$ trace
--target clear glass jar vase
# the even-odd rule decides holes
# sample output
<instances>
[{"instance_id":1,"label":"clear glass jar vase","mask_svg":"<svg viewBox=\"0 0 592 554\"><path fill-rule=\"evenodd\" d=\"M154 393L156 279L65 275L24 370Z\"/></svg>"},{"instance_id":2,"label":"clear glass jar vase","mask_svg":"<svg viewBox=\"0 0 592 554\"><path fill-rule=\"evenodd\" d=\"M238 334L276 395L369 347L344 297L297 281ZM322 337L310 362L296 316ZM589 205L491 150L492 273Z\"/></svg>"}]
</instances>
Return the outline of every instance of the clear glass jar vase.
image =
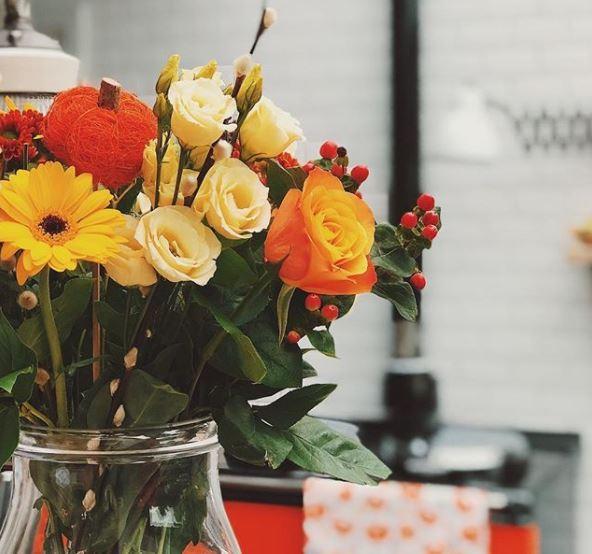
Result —
<instances>
[{"instance_id":1,"label":"clear glass jar vase","mask_svg":"<svg viewBox=\"0 0 592 554\"><path fill-rule=\"evenodd\" d=\"M215 423L210 420L196 420L161 427L111 430L70 430L23 426L18 447L13 457L13 488L10 507L0 534L0 554L178 554L241 553L224 509L220 489L217 461L219 447Z\"/></svg>"}]
</instances>

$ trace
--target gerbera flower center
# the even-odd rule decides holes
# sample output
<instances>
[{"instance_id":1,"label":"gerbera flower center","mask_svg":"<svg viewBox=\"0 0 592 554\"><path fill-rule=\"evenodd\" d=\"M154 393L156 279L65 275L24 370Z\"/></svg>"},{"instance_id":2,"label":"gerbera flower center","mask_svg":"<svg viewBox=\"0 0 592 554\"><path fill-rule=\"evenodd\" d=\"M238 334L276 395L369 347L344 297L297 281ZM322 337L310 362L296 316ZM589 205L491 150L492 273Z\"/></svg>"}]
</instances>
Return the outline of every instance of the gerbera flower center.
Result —
<instances>
[{"instance_id":1,"label":"gerbera flower center","mask_svg":"<svg viewBox=\"0 0 592 554\"><path fill-rule=\"evenodd\" d=\"M68 230L69 226L68 222L63 219L57 215L47 215L42 219L38 225L41 231L48 235L52 236L57 235L63 232Z\"/></svg>"}]
</instances>

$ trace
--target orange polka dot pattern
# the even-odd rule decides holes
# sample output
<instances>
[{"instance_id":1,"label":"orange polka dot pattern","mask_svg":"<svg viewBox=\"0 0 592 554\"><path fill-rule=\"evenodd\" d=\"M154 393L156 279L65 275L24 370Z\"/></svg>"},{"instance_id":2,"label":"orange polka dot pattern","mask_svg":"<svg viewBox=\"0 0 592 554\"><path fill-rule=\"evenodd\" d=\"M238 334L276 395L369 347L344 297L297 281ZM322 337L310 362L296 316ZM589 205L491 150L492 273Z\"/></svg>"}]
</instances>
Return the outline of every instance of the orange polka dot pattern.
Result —
<instances>
[{"instance_id":1,"label":"orange polka dot pattern","mask_svg":"<svg viewBox=\"0 0 592 554\"><path fill-rule=\"evenodd\" d=\"M304 531L306 538L305 554L489 554L489 515L486 495L480 489L410 483L384 482L376 487L354 485L326 479L312 478L306 480L304 487Z\"/></svg>"}]
</instances>

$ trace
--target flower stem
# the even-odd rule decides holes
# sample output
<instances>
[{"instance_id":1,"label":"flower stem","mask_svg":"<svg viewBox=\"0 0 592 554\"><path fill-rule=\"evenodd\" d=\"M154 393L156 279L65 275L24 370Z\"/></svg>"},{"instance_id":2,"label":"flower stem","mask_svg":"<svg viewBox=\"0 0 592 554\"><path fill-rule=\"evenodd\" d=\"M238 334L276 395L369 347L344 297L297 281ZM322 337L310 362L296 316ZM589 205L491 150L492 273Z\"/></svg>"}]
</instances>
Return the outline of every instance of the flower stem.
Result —
<instances>
[{"instance_id":1,"label":"flower stem","mask_svg":"<svg viewBox=\"0 0 592 554\"><path fill-rule=\"evenodd\" d=\"M38 410L28 402L23 402L22 406L25 412L30 414L39 420L45 423L48 427L52 428L55 427L54 423L44 414Z\"/></svg>"},{"instance_id":2,"label":"flower stem","mask_svg":"<svg viewBox=\"0 0 592 554\"><path fill-rule=\"evenodd\" d=\"M181 149L179 157L178 168L176 178L176 182L173 196L172 205L175 206L177 202L178 195L180 190L180 186L183 174L183 170L184 170L188 155L188 151L184 148Z\"/></svg>"},{"instance_id":3,"label":"flower stem","mask_svg":"<svg viewBox=\"0 0 592 554\"><path fill-rule=\"evenodd\" d=\"M40 276L39 300L42 319L49 347L55 384L55 391L58 420L58 426L63 428L68 427L69 422L66 383L61 345L51 303L50 290L50 269L47 265L42 271Z\"/></svg>"}]
</instances>

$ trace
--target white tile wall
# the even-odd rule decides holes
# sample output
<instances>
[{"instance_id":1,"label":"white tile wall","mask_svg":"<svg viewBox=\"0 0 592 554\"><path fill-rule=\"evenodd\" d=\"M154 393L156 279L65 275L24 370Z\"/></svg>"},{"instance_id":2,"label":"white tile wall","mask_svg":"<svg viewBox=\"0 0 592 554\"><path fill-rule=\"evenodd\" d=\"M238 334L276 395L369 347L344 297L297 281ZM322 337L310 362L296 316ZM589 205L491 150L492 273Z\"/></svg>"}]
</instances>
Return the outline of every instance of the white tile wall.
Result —
<instances>
[{"instance_id":1,"label":"white tile wall","mask_svg":"<svg viewBox=\"0 0 592 554\"><path fill-rule=\"evenodd\" d=\"M582 153L523 154L503 119L498 122L507 140L503 157L491 165L476 166L439 162L426 155L422 162L423 188L434 192L444 207L444 228L433 251L424 260L430 284L424 296L423 348L441 380L445 415L457 421L582 432L584 439L579 525L580 554L590 552L592 502L592 271L568 263L569 228L592 213L592 149ZM426 153L429 149L433 131L459 83L473 82L493 97L515 109L592 109L592 3L586 0L555 1L537 0L421 0L422 50L421 61L422 125Z\"/></svg>"}]
</instances>

